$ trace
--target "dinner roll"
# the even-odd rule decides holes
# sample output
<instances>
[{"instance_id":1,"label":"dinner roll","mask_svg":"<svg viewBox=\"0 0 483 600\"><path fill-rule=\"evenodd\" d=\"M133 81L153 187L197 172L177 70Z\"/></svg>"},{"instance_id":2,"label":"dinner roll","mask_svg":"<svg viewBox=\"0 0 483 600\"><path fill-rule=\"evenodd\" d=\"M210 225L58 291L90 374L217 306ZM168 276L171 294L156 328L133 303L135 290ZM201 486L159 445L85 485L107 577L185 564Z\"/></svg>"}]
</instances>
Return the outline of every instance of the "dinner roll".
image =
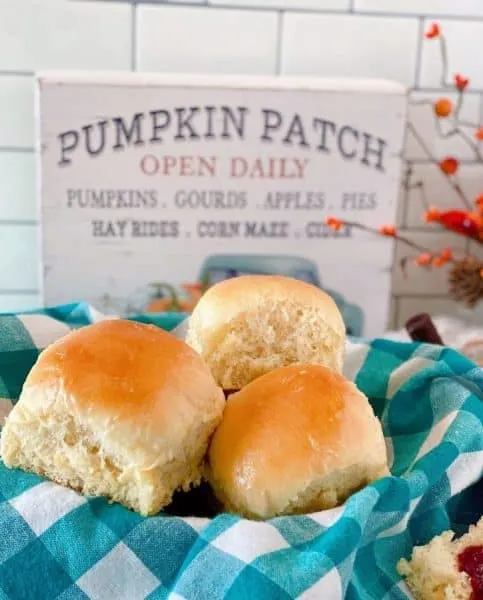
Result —
<instances>
[{"instance_id":1,"label":"dinner roll","mask_svg":"<svg viewBox=\"0 0 483 600\"><path fill-rule=\"evenodd\" d=\"M345 326L338 307L330 296L315 286L301 281L286 277L253 275L236 277L219 283L210 288L201 298L190 317L186 340L202 357L210 368L218 384L226 390L240 389L255 378L279 367L295 363L321 364L338 371L342 369L345 340Z\"/></svg>"},{"instance_id":2,"label":"dinner roll","mask_svg":"<svg viewBox=\"0 0 483 600\"><path fill-rule=\"evenodd\" d=\"M222 421L212 438L208 458L208 476L216 494L227 510L249 518L265 519L279 515L314 512L341 504L349 495L370 482L389 474L383 432L367 398L349 381L339 374L319 365L293 365L277 369L258 378L228 399Z\"/></svg>"},{"instance_id":3,"label":"dinner roll","mask_svg":"<svg viewBox=\"0 0 483 600\"><path fill-rule=\"evenodd\" d=\"M88 495L105 496L145 515L156 513L169 503L175 490L186 489L200 480L201 465L210 437L220 420L224 406L224 393L216 385L208 368L188 345L154 326L122 320L110 320L88 326L68 334L43 351L27 377L19 400L8 417L1 436L1 454L6 465L33 472Z\"/></svg>"}]
</instances>

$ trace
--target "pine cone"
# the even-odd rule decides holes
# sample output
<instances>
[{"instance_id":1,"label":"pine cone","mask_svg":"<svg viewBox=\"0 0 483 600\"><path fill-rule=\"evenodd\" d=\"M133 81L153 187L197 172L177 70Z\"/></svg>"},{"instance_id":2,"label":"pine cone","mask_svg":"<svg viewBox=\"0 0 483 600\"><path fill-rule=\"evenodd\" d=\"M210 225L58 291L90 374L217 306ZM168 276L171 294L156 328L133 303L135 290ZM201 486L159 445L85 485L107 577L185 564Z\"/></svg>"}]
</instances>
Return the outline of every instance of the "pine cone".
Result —
<instances>
[{"instance_id":1,"label":"pine cone","mask_svg":"<svg viewBox=\"0 0 483 600\"><path fill-rule=\"evenodd\" d=\"M450 294L458 301L466 303L468 307L473 308L483 296L483 263L473 258L466 258L462 260L456 261L451 265L448 276L450 287Z\"/></svg>"}]
</instances>

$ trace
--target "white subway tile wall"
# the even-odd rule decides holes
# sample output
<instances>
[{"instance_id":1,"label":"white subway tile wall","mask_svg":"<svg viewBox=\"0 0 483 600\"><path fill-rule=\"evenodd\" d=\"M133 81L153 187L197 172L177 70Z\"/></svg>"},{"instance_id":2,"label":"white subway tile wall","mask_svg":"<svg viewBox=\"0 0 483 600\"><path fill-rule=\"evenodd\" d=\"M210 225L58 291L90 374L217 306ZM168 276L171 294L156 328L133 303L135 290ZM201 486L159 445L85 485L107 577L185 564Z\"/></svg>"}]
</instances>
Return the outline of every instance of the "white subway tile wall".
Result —
<instances>
[{"instance_id":1,"label":"white subway tile wall","mask_svg":"<svg viewBox=\"0 0 483 600\"><path fill-rule=\"evenodd\" d=\"M2 221L35 222L37 218L35 190L36 182L35 156L33 150L23 151L12 150L0 152L0 213Z\"/></svg>"},{"instance_id":2,"label":"white subway tile wall","mask_svg":"<svg viewBox=\"0 0 483 600\"><path fill-rule=\"evenodd\" d=\"M131 8L125 4L113 2L68 2L56 0L29 0L25 2L16 0L1 0L0 5L0 69L8 71L31 71L48 68L57 69L129 69L131 53Z\"/></svg>"},{"instance_id":3,"label":"white subway tile wall","mask_svg":"<svg viewBox=\"0 0 483 600\"><path fill-rule=\"evenodd\" d=\"M8 293L4 289L0 295L0 312L4 313L27 310L31 310L34 307L40 306L41 298L40 293L36 292L26 293Z\"/></svg>"},{"instance_id":4,"label":"white subway tile wall","mask_svg":"<svg viewBox=\"0 0 483 600\"><path fill-rule=\"evenodd\" d=\"M215 6L232 6L256 8L294 9L299 10L334 11L348 10L351 5L351 0L300 0L296 1L292 0L210 0L209 4Z\"/></svg>"},{"instance_id":5,"label":"white subway tile wall","mask_svg":"<svg viewBox=\"0 0 483 600\"><path fill-rule=\"evenodd\" d=\"M0 0L0 311L25 310L40 303L39 287L37 214L35 187L33 72L50 68L274 74L302 74L337 76L393 77L414 89L410 117L435 158L454 154L463 161L457 182L470 197L483 192L483 171L468 143L456 137L443 135L451 129L451 119L435 121L431 102L443 95L454 102L457 98L441 88L441 65L438 40L424 40L423 32L436 19L444 29L448 42L448 74L461 73L471 78L471 88L466 97L462 118L473 123L483 122L483 69L478 52L483 33L483 0L285 0L88 0ZM401 192L398 226L413 239L432 248L455 244L455 239L432 224L425 225L420 217L430 204L448 208L458 206L457 192L430 161L417 140L409 131L405 152L406 166L411 168L411 176ZM444 268L428 273L409 265L406 277L398 266L401 259L412 255L403 247L396 248L391 326L400 326L414 311L454 312L458 306L448 298ZM474 248L483 258L483 247Z\"/></svg>"},{"instance_id":6,"label":"white subway tile wall","mask_svg":"<svg viewBox=\"0 0 483 600\"><path fill-rule=\"evenodd\" d=\"M417 19L386 17L322 14L286 12L283 21L281 45L281 73L291 75L312 75L392 78L411 86L414 80L418 42L419 23Z\"/></svg>"},{"instance_id":7,"label":"white subway tile wall","mask_svg":"<svg viewBox=\"0 0 483 600\"><path fill-rule=\"evenodd\" d=\"M137 23L136 68L142 71L165 71L169 72L184 71L194 72L274 74L276 70L277 52L278 17L276 11L251 11L231 9L209 10L204 7L141 5L137 5Z\"/></svg>"},{"instance_id":8,"label":"white subway tile wall","mask_svg":"<svg viewBox=\"0 0 483 600\"><path fill-rule=\"evenodd\" d=\"M455 18L462 17L483 17L483 3L479 0L354 0L354 10L362 12L383 12L399 14L428 15L441 16L439 15L452 16Z\"/></svg>"},{"instance_id":9,"label":"white subway tile wall","mask_svg":"<svg viewBox=\"0 0 483 600\"><path fill-rule=\"evenodd\" d=\"M34 114L34 86L32 76L3 74L0 77L0 147L32 148L34 144L35 123Z\"/></svg>"},{"instance_id":10,"label":"white subway tile wall","mask_svg":"<svg viewBox=\"0 0 483 600\"><path fill-rule=\"evenodd\" d=\"M38 291L38 231L36 226L28 223L10 222L0 223L0 256L1 292L22 294L26 291L33 292Z\"/></svg>"}]
</instances>

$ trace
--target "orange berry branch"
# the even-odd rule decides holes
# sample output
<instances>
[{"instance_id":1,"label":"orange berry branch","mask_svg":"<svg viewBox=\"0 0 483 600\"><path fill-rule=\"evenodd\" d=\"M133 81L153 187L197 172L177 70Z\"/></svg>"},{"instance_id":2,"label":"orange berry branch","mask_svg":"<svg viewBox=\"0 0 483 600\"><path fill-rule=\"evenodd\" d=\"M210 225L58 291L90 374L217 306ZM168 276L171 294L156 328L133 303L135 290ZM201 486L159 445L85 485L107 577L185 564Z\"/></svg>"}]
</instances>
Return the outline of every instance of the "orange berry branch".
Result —
<instances>
[{"instance_id":1,"label":"orange berry branch","mask_svg":"<svg viewBox=\"0 0 483 600\"><path fill-rule=\"evenodd\" d=\"M427 223L432 223L446 231L483 245L483 192L471 200L464 191L459 181L460 160L453 156L435 157L413 123L408 122L408 130L431 163L442 173L446 182L458 199L462 206L448 210L441 210L428 201L424 180L413 181L414 173L411 164L406 171L403 184L406 190L419 190L420 197L425 210L421 220ZM456 251L448 248L435 251L424 247L399 233L394 225L384 225L376 229L364 225L360 223L329 217L325 223L332 229L338 230L344 227L357 229L379 235L391 237L419 253L411 259L416 266L426 268L441 267L448 264L448 277L450 292L457 301L461 301L472 307L483 298L483 262L461 249L459 257L455 256ZM429 43L439 43L441 59L441 87L457 95L455 101L447 97L441 97L436 100L412 100L411 105L428 105L431 109L435 122L438 136L443 139L460 137L470 149L476 163L483 163L483 156L480 144L483 140L483 124L470 122L461 118L465 95L470 83L469 79L458 72L449 78L447 46L445 37L439 24L433 22L424 34ZM407 262L412 258L407 256L400 261L400 265L406 273Z\"/></svg>"},{"instance_id":2,"label":"orange berry branch","mask_svg":"<svg viewBox=\"0 0 483 600\"><path fill-rule=\"evenodd\" d=\"M384 225L378 228L373 228L357 222L337 219L334 217L328 217L325 223L336 232L345 227L357 229L370 233L387 237L393 237L402 243L418 252L418 253L413 259L415 264L419 266L431 266L440 267L446 264L457 260L454 256L454 251L449 248L437 251L430 250L408 238L399 234L395 226L391 225ZM404 268L410 257L405 257L400 265Z\"/></svg>"}]
</instances>

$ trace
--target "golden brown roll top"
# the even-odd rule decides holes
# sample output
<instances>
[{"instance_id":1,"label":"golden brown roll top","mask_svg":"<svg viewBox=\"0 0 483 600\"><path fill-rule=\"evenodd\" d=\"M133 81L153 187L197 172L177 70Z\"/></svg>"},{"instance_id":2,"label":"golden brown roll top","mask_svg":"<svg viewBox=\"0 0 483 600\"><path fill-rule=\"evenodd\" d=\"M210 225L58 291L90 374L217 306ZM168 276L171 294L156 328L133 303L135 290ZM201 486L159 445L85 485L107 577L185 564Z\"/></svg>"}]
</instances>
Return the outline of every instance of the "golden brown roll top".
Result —
<instances>
[{"instance_id":1,"label":"golden brown roll top","mask_svg":"<svg viewBox=\"0 0 483 600\"><path fill-rule=\"evenodd\" d=\"M292 365L275 370L255 380L228 399L222 422L214 434L209 452L209 477L216 493L227 509L252 518L268 518L276 515L312 512L341 504L350 494L372 481L388 474L386 451L382 429L366 397L349 381L339 374L319 365Z\"/></svg>"},{"instance_id":2,"label":"golden brown roll top","mask_svg":"<svg viewBox=\"0 0 483 600\"><path fill-rule=\"evenodd\" d=\"M77 330L54 343L42 353L27 378L20 399L9 416L1 437L2 458L7 466L23 468L80 490L89 495L104 495L144 514L154 513L169 502L174 491L199 481L201 463L211 434L220 420L224 406L224 397L206 365L188 345L156 327L122 320L109 320Z\"/></svg>"}]
</instances>

